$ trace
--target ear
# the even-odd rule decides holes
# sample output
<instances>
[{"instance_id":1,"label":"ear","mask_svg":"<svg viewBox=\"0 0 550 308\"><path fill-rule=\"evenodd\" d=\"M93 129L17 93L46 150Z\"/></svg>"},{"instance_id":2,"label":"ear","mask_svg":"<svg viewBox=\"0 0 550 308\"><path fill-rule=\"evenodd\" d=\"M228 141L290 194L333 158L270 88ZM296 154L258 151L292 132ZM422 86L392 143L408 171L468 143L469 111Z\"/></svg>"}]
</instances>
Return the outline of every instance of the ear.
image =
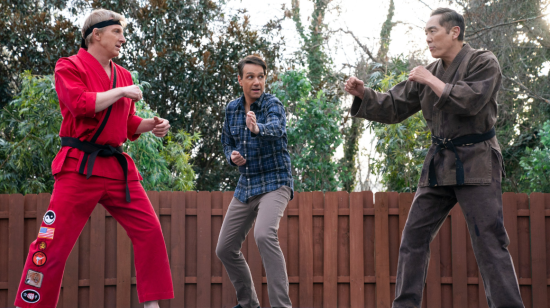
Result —
<instances>
[{"instance_id":1,"label":"ear","mask_svg":"<svg viewBox=\"0 0 550 308\"><path fill-rule=\"evenodd\" d=\"M451 29L452 37L453 41L455 39L458 39L461 30L459 26L456 26Z\"/></svg>"},{"instance_id":2,"label":"ear","mask_svg":"<svg viewBox=\"0 0 550 308\"><path fill-rule=\"evenodd\" d=\"M101 40L100 33L97 28L94 28L92 32L92 37L95 37L96 40L99 41Z\"/></svg>"},{"instance_id":3,"label":"ear","mask_svg":"<svg viewBox=\"0 0 550 308\"><path fill-rule=\"evenodd\" d=\"M242 79L240 75L238 74L237 78L238 76L238 82L241 87L243 86L242 81Z\"/></svg>"}]
</instances>

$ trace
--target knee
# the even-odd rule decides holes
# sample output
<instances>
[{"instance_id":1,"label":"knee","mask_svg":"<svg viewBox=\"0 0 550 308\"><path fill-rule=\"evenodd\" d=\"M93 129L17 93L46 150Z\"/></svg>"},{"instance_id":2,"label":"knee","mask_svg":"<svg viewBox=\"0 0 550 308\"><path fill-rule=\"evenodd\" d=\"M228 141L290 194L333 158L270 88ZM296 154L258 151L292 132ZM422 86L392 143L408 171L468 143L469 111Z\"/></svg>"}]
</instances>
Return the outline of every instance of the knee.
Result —
<instances>
[{"instance_id":1,"label":"knee","mask_svg":"<svg viewBox=\"0 0 550 308\"><path fill-rule=\"evenodd\" d=\"M276 242L277 240L277 232L269 229L270 228L256 228L255 231L254 236L256 243L259 248L271 243Z\"/></svg>"}]
</instances>

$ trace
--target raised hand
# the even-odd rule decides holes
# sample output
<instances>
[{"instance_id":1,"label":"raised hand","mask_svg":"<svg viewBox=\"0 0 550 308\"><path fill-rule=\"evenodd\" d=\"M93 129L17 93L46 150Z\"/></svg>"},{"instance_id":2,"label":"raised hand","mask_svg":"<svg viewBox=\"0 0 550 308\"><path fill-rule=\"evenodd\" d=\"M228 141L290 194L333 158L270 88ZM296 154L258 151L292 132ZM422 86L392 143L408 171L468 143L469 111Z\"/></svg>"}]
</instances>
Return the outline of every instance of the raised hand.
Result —
<instances>
[{"instance_id":1,"label":"raised hand","mask_svg":"<svg viewBox=\"0 0 550 308\"><path fill-rule=\"evenodd\" d=\"M246 124L248 128L252 133L257 134L259 133L259 128L256 121L256 117L254 112L250 111L249 111L246 116Z\"/></svg>"},{"instance_id":2,"label":"raised hand","mask_svg":"<svg viewBox=\"0 0 550 308\"><path fill-rule=\"evenodd\" d=\"M238 151L232 151L231 157L231 161L238 166L241 166L245 164L246 163L246 159L244 159Z\"/></svg>"},{"instance_id":3,"label":"raised hand","mask_svg":"<svg viewBox=\"0 0 550 308\"><path fill-rule=\"evenodd\" d=\"M410 81L414 81L419 83L422 84L428 84L433 77L434 77L432 73L428 71L425 67L422 66L418 66L411 70L411 71L408 78Z\"/></svg>"},{"instance_id":4,"label":"raised hand","mask_svg":"<svg viewBox=\"0 0 550 308\"><path fill-rule=\"evenodd\" d=\"M132 99L133 101L137 101L141 100L143 96L142 92L139 87L140 86L134 85L130 85L132 86L122 87L121 89L124 97L126 97Z\"/></svg>"},{"instance_id":5,"label":"raised hand","mask_svg":"<svg viewBox=\"0 0 550 308\"><path fill-rule=\"evenodd\" d=\"M153 119L154 121L154 127L152 131L153 134L158 137L163 137L168 133L170 126L169 121L165 119L159 118L155 116Z\"/></svg>"},{"instance_id":6,"label":"raised hand","mask_svg":"<svg viewBox=\"0 0 550 308\"><path fill-rule=\"evenodd\" d=\"M363 98L365 89L364 88L364 82L353 76L348 79L345 84L345 91L352 95L356 96L362 99Z\"/></svg>"}]
</instances>

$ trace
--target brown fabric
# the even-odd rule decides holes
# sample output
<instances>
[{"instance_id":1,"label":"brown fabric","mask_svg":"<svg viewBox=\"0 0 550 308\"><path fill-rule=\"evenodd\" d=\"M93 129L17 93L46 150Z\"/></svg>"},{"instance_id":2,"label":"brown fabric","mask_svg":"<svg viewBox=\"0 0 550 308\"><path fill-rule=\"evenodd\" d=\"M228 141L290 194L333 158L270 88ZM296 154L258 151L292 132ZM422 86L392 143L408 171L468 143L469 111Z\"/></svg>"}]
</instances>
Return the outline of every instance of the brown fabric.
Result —
<instances>
[{"instance_id":1,"label":"brown fabric","mask_svg":"<svg viewBox=\"0 0 550 308\"><path fill-rule=\"evenodd\" d=\"M501 83L501 70L497 59L491 51L473 49L466 43L450 66L445 70L442 60L438 60L425 67L446 84L442 97L438 97L429 86L410 81L403 81L385 93L380 93L367 88L363 98L355 97L351 110L352 116L388 124L398 123L421 110L433 136L451 139L466 135L485 133L493 127L497 119L497 96ZM464 166L465 184L476 185L489 185L491 181L491 154L493 149L498 152L499 161L503 162L497 138L495 137L487 141L457 148L457 152ZM436 175L439 186L456 185L455 157L453 151L443 150L435 158ZM422 171L418 187L425 187L429 185L428 172L429 162L435 150L433 144L429 150Z\"/></svg>"}]
</instances>

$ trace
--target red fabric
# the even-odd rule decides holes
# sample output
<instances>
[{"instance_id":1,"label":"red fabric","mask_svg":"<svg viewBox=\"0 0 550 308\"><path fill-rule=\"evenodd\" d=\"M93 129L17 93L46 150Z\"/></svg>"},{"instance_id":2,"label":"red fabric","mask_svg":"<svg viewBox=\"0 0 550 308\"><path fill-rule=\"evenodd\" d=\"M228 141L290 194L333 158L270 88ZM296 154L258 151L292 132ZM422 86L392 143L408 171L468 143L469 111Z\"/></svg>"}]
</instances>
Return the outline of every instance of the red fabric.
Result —
<instances>
[{"instance_id":1,"label":"red fabric","mask_svg":"<svg viewBox=\"0 0 550 308\"><path fill-rule=\"evenodd\" d=\"M123 68L111 61L111 80L99 62L84 49L80 49L77 55L66 58L62 58L57 62L55 70L55 83L63 119L59 135L63 137L71 137L78 138L82 141L90 141L101 123L108 109L95 113L95 105L97 92L105 92L112 89L113 79L113 65L116 65L117 75L116 87L125 87L133 84L131 74ZM136 131L142 119L135 115L136 108L134 102L128 98L122 98L114 104L108 121L102 133L95 142L99 144L106 144L116 147L122 145L127 139L136 140L139 136ZM62 171L71 171L78 172L84 153L76 148L62 147L52 163L52 171L54 175ZM123 180L124 176L120 165L114 156L108 157L97 156L92 175ZM128 163L128 180L138 180L142 179L132 159L125 153ZM78 164L70 169L65 165L67 157L78 159Z\"/></svg>"},{"instance_id":2,"label":"red fabric","mask_svg":"<svg viewBox=\"0 0 550 308\"><path fill-rule=\"evenodd\" d=\"M81 232L97 203L101 203L105 208L125 229L133 244L138 296L140 302L173 298L173 287L168 257L160 223L146 194L139 181L129 181L129 187L133 202L127 203L125 199L125 181L93 176L88 179L83 175L72 172L63 172L57 175L52 196L48 210L55 212L55 221L48 226L43 220L42 227L53 228L53 239L42 238L38 237L35 241L31 243L15 303L18 307L49 308L56 307L60 290L65 263ZM40 289L25 283L28 269L43 274L43 279ZM39 301L33 304L23 301L21 297L22 292L29 289L38 292L40 296ZM39 267L33 263L33 255L37 252L42 252L46 257L46 262ZM104 256L97 255L92 248L90 258L104 258ZM39 247L42 242L46 244L46 248Z\"/></svg>"}]
</instances>

